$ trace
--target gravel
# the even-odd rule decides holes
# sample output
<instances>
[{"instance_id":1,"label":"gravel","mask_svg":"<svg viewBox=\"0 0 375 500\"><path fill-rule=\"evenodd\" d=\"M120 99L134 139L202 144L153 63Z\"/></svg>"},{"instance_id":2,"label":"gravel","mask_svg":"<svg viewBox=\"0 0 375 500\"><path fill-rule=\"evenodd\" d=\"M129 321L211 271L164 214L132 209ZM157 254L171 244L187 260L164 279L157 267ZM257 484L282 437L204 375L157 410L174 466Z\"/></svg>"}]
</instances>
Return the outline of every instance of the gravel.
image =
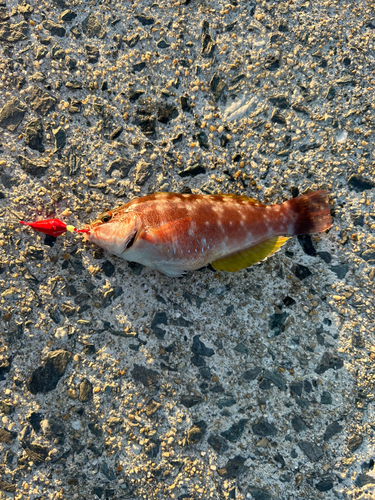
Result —
<instances>
[{"instance_id":1,"label":"gravel","mask_svg":"<svg viewBox=\"0 0 375 500\"><path fill-rule=\"evenodd\" d=\"M78 227L134 197L158 191L245 194L271 205L314 189L329 189L334 225L327 233L291 239L281 251L261 264L232 275L206 268L175 280L107 254L71 234L54 239L17 224L0 224L0 325L1 494L5 498L170 499L368 499L373 497L375 444L373 424L375 230L374 75L374 15L370 2L303 2L197 0L111 2L30 0L0 2L0 219L32 221L54 216Z\"/></svg>"}]
</instances>

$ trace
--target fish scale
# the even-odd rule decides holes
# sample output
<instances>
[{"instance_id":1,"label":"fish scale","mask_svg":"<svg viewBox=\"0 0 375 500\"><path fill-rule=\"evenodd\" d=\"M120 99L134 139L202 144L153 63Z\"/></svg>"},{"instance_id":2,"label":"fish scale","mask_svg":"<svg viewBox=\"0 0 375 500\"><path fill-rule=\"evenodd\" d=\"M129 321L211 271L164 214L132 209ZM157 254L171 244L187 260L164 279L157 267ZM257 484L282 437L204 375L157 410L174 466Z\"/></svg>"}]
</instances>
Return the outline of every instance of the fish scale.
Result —
<instances>
[{"instance_id":1,"label":"fish scale","mask_svg":"<svg viewBox=\"0 0 375 500\"><path fill-rule=\"evenodd\" d=\"M327 190L313 192L287 201L281 204L268 206L245 196L225 195L203 195L168 193L157 193L136 199L112 211L106 213L86 228L89 232L85 236L87 240L122 258L154 268L170 276L181 276L184 272L197 269L210 263L217 269L232 272L248 267L278 250L288 240L283 235L290 236L324 231L332 225L329 207Z\"/></svg>"}]
</instances>

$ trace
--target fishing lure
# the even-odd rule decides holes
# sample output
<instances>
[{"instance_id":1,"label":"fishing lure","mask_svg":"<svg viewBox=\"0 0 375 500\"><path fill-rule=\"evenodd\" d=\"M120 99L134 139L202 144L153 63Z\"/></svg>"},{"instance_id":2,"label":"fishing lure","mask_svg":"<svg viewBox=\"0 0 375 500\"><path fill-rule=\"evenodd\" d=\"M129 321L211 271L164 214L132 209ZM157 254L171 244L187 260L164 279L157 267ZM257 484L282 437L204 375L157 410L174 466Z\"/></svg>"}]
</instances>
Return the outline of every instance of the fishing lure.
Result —
<instances>
[{"instance_id":1,"label":"fishing lure","mask_svg":"<svg viewBox=\"0 0 375 500\"><path fill-rule=\"evenodd\" d=\"M67 232L87 233L90 231L87 229L83 229L79 230L71 225L67 225L62 221L58 219L46 219L41 221L31 222L19 221L21 224L30 226L35 230L42 233L55 237L59 236Z\"/></svg>"},{"instance_id":2,"label":"fishing lure","mask_svg":"<svg viewBox=\"0 0 375 500\"><path fill-rule=\"evenodd\" d=\"M67 232L88 233L90 229L78 229L71 225L67 225L62 221L58 219L47 219L34 222L18 221L5 220L1 220L1 223L18 223L29 226L35 230L50 236L57 237Z\"/></svg>"}]
</instances>

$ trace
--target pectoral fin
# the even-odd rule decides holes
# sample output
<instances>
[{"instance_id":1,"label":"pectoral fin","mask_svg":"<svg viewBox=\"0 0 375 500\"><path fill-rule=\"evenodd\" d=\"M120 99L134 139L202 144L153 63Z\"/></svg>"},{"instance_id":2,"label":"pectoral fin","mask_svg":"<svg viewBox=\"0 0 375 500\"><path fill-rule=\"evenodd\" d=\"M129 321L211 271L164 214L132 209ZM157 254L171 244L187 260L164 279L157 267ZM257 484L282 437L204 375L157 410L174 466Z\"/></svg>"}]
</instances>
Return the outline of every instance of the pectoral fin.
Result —
<instances>
[{"instance_id":1,"label":"pectoral fin","mask_svg":"<svg viewBox=\"0 0 375 500\"><path fill-rule=\"evenodd\" d=\"M211 263L212 267L220 271L236 272L237 271L249 267L276 252L289 238L283 237L274 237L255 246L225 258L219 259Z\"/></svg>"},{"instance_id":2,"label":"pectoral fin","mask_svg":"<svg viewBox=\"0 0 375 500\"><path fill-rule=\"evenodd\" d=\"M139 237L150 243L157 245L173 242L189 229L191 222L191 218L185 219L179 219L175 221L163 224L155 228L150 228L145 230Z\"/></svg>"}]
</instances>

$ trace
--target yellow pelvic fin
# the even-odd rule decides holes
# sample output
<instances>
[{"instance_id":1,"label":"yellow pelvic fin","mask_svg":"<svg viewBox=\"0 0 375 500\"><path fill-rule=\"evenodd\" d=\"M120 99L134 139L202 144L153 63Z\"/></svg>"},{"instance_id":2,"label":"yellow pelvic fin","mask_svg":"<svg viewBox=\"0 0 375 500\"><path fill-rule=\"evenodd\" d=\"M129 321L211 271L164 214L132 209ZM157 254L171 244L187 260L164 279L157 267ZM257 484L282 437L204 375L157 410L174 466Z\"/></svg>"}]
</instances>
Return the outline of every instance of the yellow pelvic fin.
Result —
<instances>
[{"instance_id":1,"label":"yellow pelvic fin","mask_svg":"<svg viewBox=\"0 0 375 500\"><path fill-rule=\"evenodd\" d=\"M276 252L289 238L283 237L274 237L255 246L225 258L219 259L211 263L212 267L220 271L234 272L249 267Z\"/></svg>"}]
</instances>

